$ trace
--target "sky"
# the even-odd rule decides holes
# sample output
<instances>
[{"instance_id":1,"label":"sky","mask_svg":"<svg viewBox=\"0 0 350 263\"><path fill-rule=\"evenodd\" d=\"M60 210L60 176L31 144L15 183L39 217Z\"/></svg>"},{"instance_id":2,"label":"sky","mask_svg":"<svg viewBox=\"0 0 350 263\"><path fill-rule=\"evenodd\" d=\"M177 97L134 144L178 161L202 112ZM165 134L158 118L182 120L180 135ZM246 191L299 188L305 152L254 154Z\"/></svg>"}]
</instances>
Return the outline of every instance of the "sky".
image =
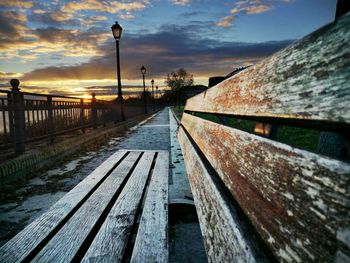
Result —
<instances>
[{"instance_id":1,"label":"sky","mask_svg":"<svg viewBox=\"0 0 350 263\"><path fill-rule=\"evenodd\" d=\"M8 89L8 83L11 78L19 78L23 90L43 93L76 95L86 95L96 91L99 95L115 93L116 83L116 57L115 42L110 28L116 20L124 28L120 42L120 54L122 83L125 93L132 92L131 87L142 85L141 65L146 66L146 85L150 85L150 80L154 79L157 86L164 86L165 75L182 67L194 76L195 84L207 85L209 77L229 74L237 67L256 64L261 60L333 20L335 15L336 0L201 0L121 0L117 1L97 0L78 0L74 1L62 0L0 0L0 89Z\"/></svg>"}]
</instances>

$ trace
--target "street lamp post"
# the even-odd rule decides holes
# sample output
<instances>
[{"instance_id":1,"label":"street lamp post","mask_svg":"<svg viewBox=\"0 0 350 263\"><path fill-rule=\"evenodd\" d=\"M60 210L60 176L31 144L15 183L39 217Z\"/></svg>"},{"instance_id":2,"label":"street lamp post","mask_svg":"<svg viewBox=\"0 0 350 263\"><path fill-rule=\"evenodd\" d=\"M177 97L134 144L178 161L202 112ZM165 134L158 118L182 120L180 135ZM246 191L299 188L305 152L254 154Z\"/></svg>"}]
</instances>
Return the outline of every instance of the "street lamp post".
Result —
<instances>
[{"instance_id":1,"label":"street lamp post","mask_svg":"<svg viewBox=\"0 0 350 263\"><path fill-rule=\"evenodd\" d=\"M141 72L143 77L143 81L144 97L144 109L146 115L147 113L147 105L146 96L145 83L145 79L146 67L145 69L144 64L141 68Z\"/></svg>"},{"instance_id":2,"label":"street lamp post","mask_svg":"<svg viewBox=\"0 0 350 263\"><path fill-rule=\"evenodd\" d=\"M118 97L120 104L120 112L122 121L125 121L125 118L123 104L123 99L121 85L120 63L119 52L119 39L121 38L122 30L123 30L121 26L119 25L117 21L116 21L114 25L111 27L113 35L115 39L116 43L116 51L117 69L118 89Z\"/></svg>"},{"instance_id":3,"label":"street lamp post","mask_svg":"<svg viewBox=\"0 0 350 263\"><path fill-rule=\"evenodd\" d=\"M153 111L155 111L155 107L154 96L154 79L151 80L152 92L152 103Z\"/></svg>"}]
</instances>

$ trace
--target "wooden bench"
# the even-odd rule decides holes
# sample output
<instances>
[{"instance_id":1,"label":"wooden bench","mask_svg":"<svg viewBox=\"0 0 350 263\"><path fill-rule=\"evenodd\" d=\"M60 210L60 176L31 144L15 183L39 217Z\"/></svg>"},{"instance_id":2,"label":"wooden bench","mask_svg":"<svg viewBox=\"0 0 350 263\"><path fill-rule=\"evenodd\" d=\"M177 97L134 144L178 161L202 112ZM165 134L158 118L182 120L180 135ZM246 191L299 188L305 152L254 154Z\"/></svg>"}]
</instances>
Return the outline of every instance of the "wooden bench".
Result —
<instances>
[{"instance_id":1,"label":"wooden bench","mask_svg":"<svg viewBox=\"0 0 350 263\"><path fill-rule=\"evenodd\" d=\"M350 164L345 162L300 149L260 136L204 119L203 113L239 119L251 120L262 123L284 125L314 129L337 133L349 139L350 129L350 13L320 29L283 50L192 98L187 101L178 134L185 161L208 257L210 262L264 262L268 261L291 262L350 262Z\"/></svg>"},{"instance_id":2,"label":"wooden bench","mask_svg":"<svg viewBox=\"0 0 350 263\"><path fill-rule=\"evenodd\" d=\"M123 260L131 260L131 262L168 262L168 179L169 159L167 151L140 151L126 150L116 152L80 183L47 211L4 245L0 250L0 262L119 262Z\"/></svg>"}]
</instances>

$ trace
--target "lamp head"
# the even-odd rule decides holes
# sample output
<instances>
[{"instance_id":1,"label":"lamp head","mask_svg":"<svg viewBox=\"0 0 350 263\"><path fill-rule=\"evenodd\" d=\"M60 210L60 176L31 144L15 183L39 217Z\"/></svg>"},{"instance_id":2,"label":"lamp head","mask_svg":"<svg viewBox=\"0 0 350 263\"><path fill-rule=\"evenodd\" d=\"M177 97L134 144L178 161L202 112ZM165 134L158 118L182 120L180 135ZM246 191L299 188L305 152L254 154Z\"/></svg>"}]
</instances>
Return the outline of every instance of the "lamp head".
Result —
<instances>
[{"instance_id":1,"label":"lamp head","mask_svg":"<svg viewBox=\"0 0 350 263\"><path fill-rule=\"evenodd\" d=\"M122 30L123 30L122 28L117 21L116 21L114 25L111 28L113 35L115 39L115 40L119 40L121 38Z\"/></svg>"},{"instance_id":2,"label":"lamp head","mask_svg":"<svg viewBox=\"0 0 350 263\"><path fill-rule=\"evenodd\" d=\"M144 76L146 72L146 69L143 64L141 68L141 72Z\"/></svg>"}]
</instances>

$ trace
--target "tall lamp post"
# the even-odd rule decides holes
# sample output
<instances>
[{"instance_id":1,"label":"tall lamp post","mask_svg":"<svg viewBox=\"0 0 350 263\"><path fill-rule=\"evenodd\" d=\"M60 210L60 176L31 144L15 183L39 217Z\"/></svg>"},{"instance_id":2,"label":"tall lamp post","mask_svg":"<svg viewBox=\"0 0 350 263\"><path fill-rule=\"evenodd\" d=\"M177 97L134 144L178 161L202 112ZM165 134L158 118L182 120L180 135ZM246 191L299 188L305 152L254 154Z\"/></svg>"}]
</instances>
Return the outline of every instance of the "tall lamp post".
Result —
<instances>
[{"instance_id":1,"label":"tall lamp post","mask_svg":"<svg viewBox=\"0 0 350 263\"><path fill-rule=\"evenodd\" d=\"M123 30L121 26L119 25L117 21L116 21L114 25L111 28L112 32L116 42L116 51L117 69L118 89L118 97L120 104L120 112L122 121L125 121L125 118L123 104L123 99L121 85L120 67L119 48L119 41L121 37L122 31Z\"/></svg>"},{"instance_id":2,"label":"tall lamp post","mask_svg":"<svg viewBox=\"0 0 350 263\"><path fill-rule=\"evenodd\" d=\"M146 95L145 84L145 79L146 67L145 69L144 64L141 68L141 72L143 77L143 81L144 97L144 109L146 115L147 113Z\"/></svg>"},{"instance_id":3,"label":"tall lamp post","mask_svg":"<svg viewBox=\"0 0 350 263\"><path fill-rule=\"evenodd\" d=\"M154 95L154 79L151 80L152 92L152 106L154 112L155 110Z\"/></svg>"}]
</instances>

